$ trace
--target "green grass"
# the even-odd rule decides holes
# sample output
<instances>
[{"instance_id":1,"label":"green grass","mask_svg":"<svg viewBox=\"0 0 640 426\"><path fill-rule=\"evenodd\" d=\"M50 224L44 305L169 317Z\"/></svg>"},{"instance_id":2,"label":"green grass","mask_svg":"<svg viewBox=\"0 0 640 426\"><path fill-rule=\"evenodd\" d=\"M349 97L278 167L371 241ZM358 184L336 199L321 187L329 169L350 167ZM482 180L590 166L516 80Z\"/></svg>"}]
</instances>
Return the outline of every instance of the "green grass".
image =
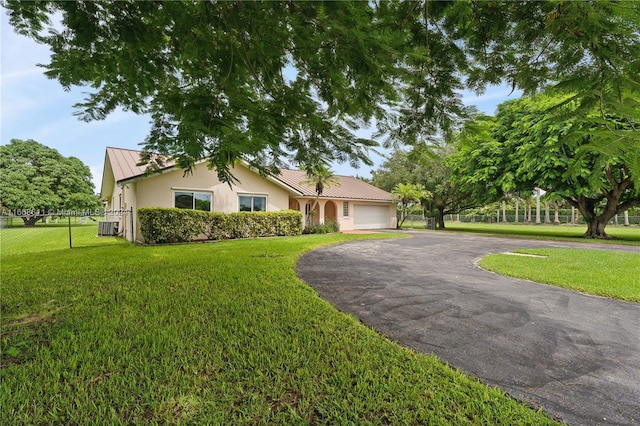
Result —
<instances>
[{"instance_id":1,"label":"green grass","mask_svg":"<svg viewBox=\"0 0 640 426\"><path fill-rule=\"evenodd\" d=\"M613 239L609 240L593 239L586 239L582 237L586 230L586 226L582 225L542 225L469 223L445 222L446 231L448 231L523 238L570 241L590 243L609 243L631 245L640 245L640 228L636 225L628 227L620 226L607 226L606 231ZM424 224L416 225L414 222L415 230L423 229ZM406 221L404 227L408 227Z\"/></svg>"},{"instance_id":2,"label":"green grass","mask_svg":"<svg viewBox=\"0 0 640 426\"><path fill-rule=\"evenodd\" d=\"M400 346L332 307L296 277L295 264L301 253L323 245L364 238L389 238L388 233L371 236L335 234L156 247L145 247L126 244L25 254L2 257L2 362L0 394L1 424L138 424L161 423L210 424L553 424L552 420L430 357Z\"/></svg>"},{"instance_id":3,"label":"green grass","mask_svg":"<svg viewBox=\"0 0 640 426\"><path fill-rule=\"evenodd\" d=\"M571 289L590 294L630 301L640 302L640 253L619 252L599 250L555 249L524 249L515 251L519 253L540 255L545 257L528 257L503 254L491 254L480 261L479 266L503 275L511 276Z\"/></svg>"},{"instance_id":4,"label":"green grass","mask_svg":"<svg viewBox=\"0 0 640 426\"><path fill-rule=\"evenodd\" d=\"M0 255L5 256L28 253L36 253L69 248L69 230L67 224L57 224L31 227L27 228L23 227L13 227L0 229ZM90 223L85 225L78 224L71 227L72 246L77 248L82 247L121 244L125 243L125 239L113 237L97 237L98 228L96 223Z\"/></svg>"}]
</instances>

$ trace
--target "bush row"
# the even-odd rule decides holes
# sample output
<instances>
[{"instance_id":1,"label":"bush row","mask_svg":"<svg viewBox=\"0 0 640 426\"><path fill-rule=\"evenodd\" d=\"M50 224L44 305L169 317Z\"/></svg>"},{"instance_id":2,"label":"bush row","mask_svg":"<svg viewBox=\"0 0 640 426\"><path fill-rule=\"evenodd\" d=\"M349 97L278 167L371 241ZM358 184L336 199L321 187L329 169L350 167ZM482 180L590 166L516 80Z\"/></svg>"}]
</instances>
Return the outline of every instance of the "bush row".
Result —
<instances>
[{"instance_id":1,"label":"bush row","mask_svg":"<svg viewBox=\"0 0 640 426\"><path fill-rule=\"evenodd\" d=\"M186 242L198 239L207 240L216 240L259 237L300 235L302 231L302 216L300 212L291 210L272 212L241 212L229 214L172 208L139 208L138 213L138 219L141 233L146 243L155 244Z\"/></svg>"},{"instance_id":2,"label":"bush row","mask_svg":"<svg viewBox=\"0 0 640 426\"><path fill-rule=\"evenodd\" d=\"M321 234L334 233L339 232L339 224L334 221L328 221L323 224L315 224L305 227L302 233L305 234Z\"/></svg>"}]
</instances>

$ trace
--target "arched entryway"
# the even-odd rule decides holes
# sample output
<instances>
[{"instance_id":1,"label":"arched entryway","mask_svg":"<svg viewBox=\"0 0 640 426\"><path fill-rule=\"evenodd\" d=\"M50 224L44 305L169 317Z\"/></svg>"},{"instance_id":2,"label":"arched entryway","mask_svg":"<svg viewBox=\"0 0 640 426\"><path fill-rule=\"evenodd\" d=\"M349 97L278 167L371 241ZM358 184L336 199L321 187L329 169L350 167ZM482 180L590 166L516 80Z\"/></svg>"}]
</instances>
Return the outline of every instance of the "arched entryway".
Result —
<instances>
[{"instance_id":1,"label":"arched entryway","mask_svg":"<svg viewBox=\"0 0 640 426\"><path fill-rule=\"evenodd\" d=\"M316 205L315 209L311 218L309 218L309 216L313 207L315 203L315 201L314 200L310 200L306 203L305 210L305 215L304 219L305 221L305 225L309 225L318 224L319 222L319 205L320 204Z\"/></svg>"},{"instance_id":2,"label":"arched entryway","mask_svg":"<svg viewBox=\"0 0 640 426\"><path fill-rule=\"evenodd\" d=\"M330 221L332 222L336 222L337 224L337 207L334 201L328 200L325 205L324 208L324 223L326 223Z\"/></svg>"}]
</instances>

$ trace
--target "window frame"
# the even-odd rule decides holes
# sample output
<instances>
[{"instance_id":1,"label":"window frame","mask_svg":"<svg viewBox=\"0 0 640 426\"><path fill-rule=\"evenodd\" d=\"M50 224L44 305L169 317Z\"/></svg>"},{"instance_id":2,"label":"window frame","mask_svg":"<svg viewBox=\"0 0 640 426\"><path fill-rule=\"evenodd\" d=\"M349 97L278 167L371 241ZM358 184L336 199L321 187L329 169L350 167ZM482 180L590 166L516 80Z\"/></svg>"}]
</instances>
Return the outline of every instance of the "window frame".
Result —
<instances>
[{"instance_id":1,"label":"window frame","mask_svg":"<svg viewBox=\"0 0 640 426\"><path fill-rule=\"evenodd\" d=\"M349 217L349 202L347 201L343 201L343 217Z\"/></svg>"},{"instance_id":2,"label":"window frame","mask_svg":"<svg viewBox=\"0 0 640 426\"><path fill-rule=\"evenodd\" d=\"M187 209L199 211L212 212L213 210L213 192L204 190L196 190L186 189L172 188L173 200L173 208ZM179 193L187 194L191 194L192 198L192 208L183 207L176 206L176 198ZM209 200L209 210L197 209L196 206L197 195L204 195L208 196Z\"/></svg>"},{"instance_id":3,"label":"window frame","mask_svg":"<svg viewBox=\"0 0 640 426\"><path fill-rule=\"evenodd\" d=\"M240 193L238 193L238 212L264 212L268 211L268 194ZM241 197L251 198L251 210L242 210L241 207L242 206L241 201ZM264 199L264 210L254 210L255 205L254 200L256 198L260 198Z\"/></svg>"}]
</instances>

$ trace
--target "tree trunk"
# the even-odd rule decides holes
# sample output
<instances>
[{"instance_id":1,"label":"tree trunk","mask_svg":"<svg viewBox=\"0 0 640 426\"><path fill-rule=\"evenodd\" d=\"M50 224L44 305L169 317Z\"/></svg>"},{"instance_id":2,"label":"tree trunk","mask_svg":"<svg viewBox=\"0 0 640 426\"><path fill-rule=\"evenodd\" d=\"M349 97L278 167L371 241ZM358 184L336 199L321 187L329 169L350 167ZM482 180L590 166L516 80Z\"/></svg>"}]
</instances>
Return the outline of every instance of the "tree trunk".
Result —
<instances>
[{"instance_id":1,"label":"tree trunk","mask_svg":"<svg viewBox=\"0 0 640 426\"><path fill-rule=\"evenodd\" d=\"M519 222L518 216L519 214L519 200L516 199L515 202L515 218L514 222L517 223Z\"/></svg>"},{"instance_id":2,"label":"tree trunk","mask_svg":"<svg viewBox=\"0 0 640 426\"><path fill-rule=\"evenodd\" d=\"M587 230L583 236L585 238L589 238L606 239L611 238L605 233L605 228L607 224L614 216L617 212L617 202L620 197L612 196L610 195L607 199L607 203L602 213L597 215L595 212L597 201L595 200L584 197L579 197L577 201L569 200L570 203L575 203L578 210L584 218L587 225Z\"/></svg>"},{"instance_id":3,"label":"tree trunk","mask_svg":"<svg viewBox=\"0 0 640 426\"><path fill-rule=\"evenodd\" d=\"M403 202L401 210L400 219L397 224L397 228L395 229L401 229L404 222L405 222L406 218L406 207L404 203Z\"/></svg>"},{"instance_id":4,"label":"tree trunk","mask_svg":"<svg viewBox=\"0 0 640 426\"><path fill-rule=\"evenodd\" d=\"M35 226L36 223L44 217L42 216L27 216L22 218L25 227L31 227Z\"/></svg>"},{"instance_id":5,"label":"tree trunk","mask_svg":"<svg viewBox=\"0 0 640 426\"><path fill-rule=\"evenodd\" d=\"M604 196L606 200L606 204L601 214L595 215L595 207L600 200L596 199L592 199L582 196L575 199L568 199L569 203L575 206L585 218L588 227L587 231L584 235L585 238L610 238L605 231L606 224L618 213L619 208L618 203L623 193L633 184L629 177L621 177L621 181L617 181L611 169L609 167L606 171L607 179L612 187ZM626 211L627 206L622 210Z\"/></svg>"},{"instance_id":6,"label":"tree trunk","mask_svg":"<svg viewBox=\"0 0 640 426\"><path fill-rule=\"evenodd\" d=\"M624 212L624 226L629 226L629 221L628 212L626 209Z\"/></svg>"},{"instance_id":7,"label":"tree trunk","mask_svg":"<svg viewBox=\"0 0 640 426\"><path fill-rule=\"evenodd\" d=\"M554 224L560 224L559 213L559 209L560 207L558 202L556 201L554 204Z\"/></svg>"},{"instance_id":8,"label":"tree trunk","mask_svg":"<svg viewBox=\"0 0 640 426\"><path fill-rule=\"evenodd\" d=\"M606 234L605 229L606 225L610 219L606 219L602 215L592 218L587 224L588 227L586 233L582 236L585 238L607 239L611 238Z\"/></svg>"},{"instance_id":9,"label":"tree trunk","mask_svg":"<svg viewBox=\"0 0 640 426\"><path fill-rule=\"evenodd\" d=\"M444 209L442 209L438 208L438 215L437 219L438 221L438 225L437 225L439 230L443 230L445 229L444 214Z\"/></svg>"},{"instance_id":10,"label":"tree trunk","mask_svg":"<svg viewBox=\"0 0 640 426\"><path fill-rule=\"evenodd\" d=\"M311 208L307 217L307 227L309 227L313 225L313 218L315 215L315 209L317 206L319 202L319 196L317 196L314 203Z\"/></svg>"}]
</instances>

